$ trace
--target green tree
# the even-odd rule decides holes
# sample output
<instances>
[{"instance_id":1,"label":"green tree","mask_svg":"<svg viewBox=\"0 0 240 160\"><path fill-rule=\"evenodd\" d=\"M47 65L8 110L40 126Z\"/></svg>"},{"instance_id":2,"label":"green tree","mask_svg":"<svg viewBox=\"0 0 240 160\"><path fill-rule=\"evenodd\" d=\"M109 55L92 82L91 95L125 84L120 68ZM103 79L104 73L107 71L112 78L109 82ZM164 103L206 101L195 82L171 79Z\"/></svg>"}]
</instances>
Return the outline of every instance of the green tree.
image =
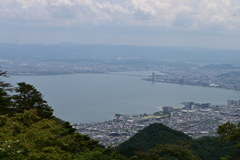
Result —
<instances>
[{"instance_id":1,"label":"green tree","mask_svg":"<svg viewBox=\"0 0 240 160\"><path fill-rule=\"evenodd\" d=\"M29 110L26 110L22 113L17 113L10 117L8 115L4 115L0 116L0 159L3 160L46 160L68 160L73 159L78 160L122 160L126 158L115 151L111 149L107 149L103 147L95 140L90 139L88 136L77 133L69 133L69 130L59 123L52 119L44 119L40 118L37 114L37 109L33 109Z\"/></svg>"},{"instance_id":2,"label":"green tree","mask_svg":"<svg viewBox=\"0 0 240 160\"><path fill-rule=\"evenodd\" d=\"M224 140L228 140L233 141L239 143L240 141L240 122L239 122L236 124L228 122L224 124L219 126L217 130L218 134L222 135L221 136L221 139ZM238 147L240 147L239 145Z\"/></svg>"},{"instance_id":3,"label":"green tree","mask_svg":"<svg viewBox=\"0 0 240 160\"><path fill-rule=\"evenodd\" d=\"M137 154L138 154L137 157L132 157L132 160L136 159L139 160L200 160L200 158L196 156L194 151L190 149L190 147L189 142L182 141L178 141L178 144L160 144L158 145L154 148L147 151L138 151Z\"/></svg>"},{"instance_id":4,"label":"green tree","mask_svg":"<svg viewBox=\"0 0 240 160\"><path fill-rule=\"evenodd\" d=\"M208 136L193 140L191 143L191 148L195 151L197 156L198 156L203 160L212 160L221 159L219 158L228 155L234 155L234 154L236 151L237 150L234 143L232 142L224 142L220 140L220 137L206 137Z\"/></svg>"},{"instance_id":5,"label":"green tree","mask_svg":"<svg viewBox=\"0 0 240 160\"><path fill-rule=\"evenodd\" d=\"M81 154L76 155L76 157L74 158L81 160L128 160L128 158L123 156L124 155L119 154L116 150L115 152L112 148L95 148L94 150L87 152L85 152Z\"/></svg>"},{"instance_id":6,"label":"green tree","mask_svg":"<svg viewBox=\"0 0 240 160\"><path fill-rule=\"evenodd\" d=\"M63 149L65 145L68 145L68 139L59 135L66 130L61 125L57 124L54 120L44 119L40 120L40 117L37 116L37 110L32 110L24 111L24 113L18 113L11 117L6 116L1 116L0 120L1 124L0 131L0 159L17 160L15 159L38 160L49 159L63 160L71 158L71 154Z\"/></svg>"},{"instance_id":7,"label":"green tree","mask_svg":"<svg viewBox=\"0 0 240 160\"><path fill-rule=\"evenodd\" d=\"M44 99L42 94L31 85L21 82L15 89L16 94L10 97L7 93L8 89L0 85L0 159L7 160L55 160L66 160L70 159L81 160L123 160L127 159L116 151L110 148L105 148L96 141L85 135L75 132L69 122L66 122L52 115L53 111ZM5 72L1 74L5 75Z\"/></svg>"},{"instance_id":8,"label":"green tree","mask_svg":"<svg viewBox=\"0 0 240 160\"><path fill-rule=\"evenodd\" d=\"M221 136L221 140L225 141L228 142L226 141L231 141L236 143L236 147L238 150L238 152L231 157L232 159L240 159L240 150L239 150L240 148L240 121L236 124L228 122L224 124L219 126L217 130L217 133ZM226 157L221 158L224 159L225 159L225 160L230 158L230 157L229 155Z\"/></svg>"},{"instance_id":9,"label":"green tree","mask_svg":"<svg viewBox=\"0 0 240 160\"><path fill-rule=\"evenodd\" d=\"M7 83L3 81L0 78L0 115L7 114L12 112L12 107L11 109L12 104L11 99L11 95L10 97L7 93L7 91L13 91L12 85L9 83ZM7 73L5 70L5 72L1 70L0 71L0 77L8 77L6 73Z\"/></svg>"},{"instance_id":10,"label":"green tree","mask_svg":"<svg viewBox=\"0 0 240 160\"><path fill-rule=\"evenodd\" d=\"M12 106L11 108L12 104L11 97L8 95L6 91L4 91L1 87L0 90L0 115L7 114L11 113L12 111Z\"/></svg>"},{"instance_id":11,"label":"green tree","mask_svg":"<svg viewBox=\"0 0 240 160\"><path fill-rule=\"evenodd\" d=\"M5 91L13 91L13 88L11 84L3 81L0 79L0 88L4 90ZM8 77L7 74L7 72L5 71L0 70L0 77Z\"/></svg>"},{"instance_id":12,"label":"green tree","mask_svg":"<svg viewBox=\"0 0 240 160\"><path fill-rule=\"evenodd\" d=\"M48 102L43 99L43 95L33 86L24 82L20 82L22 83L18 83L18 87L15 88L15 93L16 91L17 95L13 95L12 97L14 101L13 108L16 114L17 113L22 113L25 111L23 110L28 110L36 108L38 116L42 118L51 118L53 113L53 109L46 103Z\"/></svg>"},{"instance_id":13,"label":"green tree","mask_svg":"<svg viewBox=\"0 0 240 160\"><path fill-rule=\"evenodd\" d=\"M159 144L175 144L178 140L187 141L192 141L192 138L182 132L174 130L160 123L156 123L152 124L140 131L128 140L122 143L118 146L116 148L120 153L126 156L130 157L135 155L135 151L139 151L140 150L145 151L152 148L156 147Z\"/></svg>"}]
</instances>

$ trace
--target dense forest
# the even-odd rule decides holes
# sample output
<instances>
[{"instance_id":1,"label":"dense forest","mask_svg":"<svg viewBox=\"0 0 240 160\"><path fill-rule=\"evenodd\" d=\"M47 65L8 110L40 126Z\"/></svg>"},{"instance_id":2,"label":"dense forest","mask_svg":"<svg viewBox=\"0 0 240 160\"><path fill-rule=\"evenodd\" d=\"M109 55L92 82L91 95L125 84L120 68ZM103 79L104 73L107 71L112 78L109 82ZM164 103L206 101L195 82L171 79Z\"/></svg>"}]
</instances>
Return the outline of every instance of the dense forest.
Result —
<instances>
[{"instance_id":1,"label":"dense forest","mask_svg":"<svg viewBox=\"0 0 240 160\"><path fill-rule=\"evenodd\" d=\"M119 146L115 148L120 151L120 153L128 157L130 157L136 155L137 151L146 151L150 149L154 148L160 144L173 144L178 145L178 142L181 141L187 142L188 146L188 149L192 150L194 154L203 160L213 160L220 159L220 157L223 157L227 155L232 155L230 156L235 157L237 153L236 144L232 142L228 142L228 143L221 141L219 137L205 137L194 140L192 138L185 134L179 131L174 130L164 125L159 123L155 123L147 127L140 131L135 135L127 141L126 141L119 145Z\"/></svg>"},{"instance_id":2,"label":"dense forest","mask_svg":"<svg viewBox=\"0 0 240 160\"><path fill-rule=\"evenodd\" d=\"M53 116L53 110L43 98L43 95L32 85L21 82L15 87L8 83L0 80L0 159L5 160L62 160L68 160L72 159L79 160L162 160L170 159L189 160L196 160L200 159L207 160L225 159L235 159L239 158L240 123L238 124L226 123L218 128L219 137L206 137L195 140L183 133L172 129L159 123L148 126L127 141L114 148L106 148L98 143L98 141L92 139L75 131L69 123ZM6 72L0 71L0 76L7 76Z\"/></svg>"}]
</instances>

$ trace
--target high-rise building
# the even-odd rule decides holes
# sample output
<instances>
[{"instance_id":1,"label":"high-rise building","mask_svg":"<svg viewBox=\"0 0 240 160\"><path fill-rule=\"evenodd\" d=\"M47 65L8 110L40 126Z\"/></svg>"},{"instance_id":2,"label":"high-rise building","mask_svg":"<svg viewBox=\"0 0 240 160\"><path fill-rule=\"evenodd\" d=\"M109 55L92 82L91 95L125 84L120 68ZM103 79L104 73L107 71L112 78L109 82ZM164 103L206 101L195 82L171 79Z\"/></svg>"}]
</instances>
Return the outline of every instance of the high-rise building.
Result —
<instances>
[{"instance_id":1,"label":"high-rise building","mask_svg":"<svg viewBox=\"0 0 240 160\"><path fill-rule=\"evenodd\" d=\"M227 105L235 106L239 106L240 105L239 101L240 103L240 100L236 101L238 100L227 100Z\"/></svg>"},{"instance_id":2,"label":"high-rise building","mask_svg":"<svg viewBox=\"0 0 240 160\"><path fill-rule=\"evenodd\" d=\"M233 100L227 100L227 105L233 105Z\"/></svg>"},{"instance_id":3,"label":"high-rise building","mask_svg":"<svg viewBox=\"0 0 240 160\"><path fill-rule=\"evenodd\" d=\"M195 103L193 102L187 102L186 101L185 106L184 108L187 109L195 109Z\"/></svg>"},{"instance_id":4,"label":"high-rise building","mask_svg":"<svg viewBox=\"0 0 240 160\"><path fill-rule=\"evenodd\" d=\"M155 74L156 73L152 72L152 81L155 81Z\"/></svg>"},{"instance_id":5,"label":"high-rise building","mask_svg":"<svg viewBox=\"0 0 240 160\"><path fill-rule=\"evenodd\" d=\"M211 103L202 103L201 106L201 108L210 108L211 107Z\"/></svg>"},{"instance_id":6,"label":"high-rise building","mask_svg":"<svg viewBox=\"0 0 240 160\"><path fill-rule=\"evenodd\" d=\"M163 112L166 112L164 113L168 112L172 112L173 111L173 107L169 106L164 106L163 108Z\"/></svg>"}]
</instances>

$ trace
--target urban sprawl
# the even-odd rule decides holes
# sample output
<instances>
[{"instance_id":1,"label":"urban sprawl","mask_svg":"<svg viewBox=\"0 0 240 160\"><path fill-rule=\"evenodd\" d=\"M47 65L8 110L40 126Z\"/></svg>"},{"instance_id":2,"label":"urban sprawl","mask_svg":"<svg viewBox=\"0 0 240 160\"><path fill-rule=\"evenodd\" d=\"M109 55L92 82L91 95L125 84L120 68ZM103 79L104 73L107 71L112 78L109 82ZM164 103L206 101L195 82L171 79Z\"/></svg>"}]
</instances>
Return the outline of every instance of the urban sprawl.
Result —
<instances>
[{"instance_id":1,"label":"urban sprawl","mask_svg":"<svg viewBox=\"0 0 240 160\"><path fill-rule=\"evenodd\" d=\"M8 74L13 75L44 75L65 74L88 73L109 73L116 72L139 71L159 71L154 74L154 81L159 82L172 83L190 85L194 85L223 88L236 90L240 90L240 68L237 67L229 69L210 69L202 68L202 66L193 67L193 66L184 67L174 66L170 66L165 64L151 63L144 64L138 63L133 63L109 61L96 61L73 63L62 61L50 61L28 60L18 60L20 59L10 60L0 59L0 65L2 70L8 71ZM143 79L152 81L152 75L149 75L149 78L143 78Z\"/></svg>"},{"instance_id":2,"label":"urban sprawl","mask_svg":"<svg viewBox=\"0 0 240 160\"><path fill-rule=\"evenodd\" d=\"M60 60L52 61L29 59L0 59L1 70L7 71L11 75L32 75L63 74L90 73L119 74L116 72L137 71L157 71L148 76L142 76L142 79L153 82L173 83L185 85L194 85L212 87L216 87L235 90L240 90L240 67L229 66L215 69L208 66L207 68L201 65L184 64L187 66L175 66L167 60L164 60L163 63L147 63L120 61L124 58L119 57L116 61L92 61L76 61L71 62ZM141 114L137 115L121 114L116 114L116 118L112 120L103 122L78 124L73 125L80 133L88 135L92 138L98 140L105 146L115 146L127 140L140 130L152 123L162 123L176 130L184 132L194 138L198 138L204 136L217 136L216 130L218 126L226 122L235 122L239 121L240 109L240 102L235 100L228 100L226 105L212 105L209 103L200 104L192 102L187 102L181 103L185 106L181 109L174 109L170 106L162 107L162 111L151 114Z\"/></svg>"},{"instance_id":3,"label":"urban sprawl","mask_svg":"<svg viewBox=\"0 0 240 160\"><path fill-rule=\"evenodd\" d=\"M229 122L235 123L239 121L240 105L240 100L228 100L226 105L211 105L211 103L202 103L202 104L191 102L183 102L184 107L181 109L174 109L173 107L169 106L162 107L161 111L150 114L138 114L134 115L126 114L117 114L115 119L103 122L89 123L74 124L73 127L77 129L77 131L83 134L88 135L92 138L98 140L103 145L107 147L112 146L116 146L121 143L127 140L134 135L140 130L144 128L153 123L161 123L173 129L184 132L193 138L199 138L205 136L218 136L216 132L217 127L222 124Z\"/></svg>"}]
</instances>

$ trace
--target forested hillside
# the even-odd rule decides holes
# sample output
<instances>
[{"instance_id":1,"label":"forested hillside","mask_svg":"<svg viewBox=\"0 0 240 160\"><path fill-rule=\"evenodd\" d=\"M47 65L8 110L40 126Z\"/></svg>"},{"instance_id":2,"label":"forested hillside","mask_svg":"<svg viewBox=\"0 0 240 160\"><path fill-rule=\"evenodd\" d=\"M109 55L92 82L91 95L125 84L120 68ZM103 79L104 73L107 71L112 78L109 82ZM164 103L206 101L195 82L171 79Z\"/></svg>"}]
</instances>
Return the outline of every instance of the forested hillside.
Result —
<instances>
[{"instance_id":1,"label":"forested hillside","mask_svg":"<svg viewBox=\"0 0 240 160\"><path fill-rule=\"evenodd\" d=\"M187 141L191 141L193 139L192 138L185 134L179 131L174 130L160 123L155 123L141 130L135 135L127 141L124 142L117 147L117 148L120 152L121 153L127 156L132 156L136 154L133 152L140 150L145 150L153 148L157 146L157 144L161 144L164 143L169 144L173 144L177 142L179 140Z\"/></svg>"},{"instance_id":2,"label":"forested hillside","mask_svg":"<svg viewBox=\"0 0 240 160\"><path fill-rule=\"evenodd\" d=\"M0 84L0 160L68 160L72 159L95 160L121 160L126 158L111 149L107 149L102 146L95 140L90 139L88 136L77 133L70 125L69 122L65 122L53 116L53 110L43 98L43 95L33 86L24 82L18 83L18 86L14 88L8 83L1 81ZM6 76L6 72L1 72L0 76ZM10 95L9 91L14 91Z\"/></svg>"},{"instance_id":3,"label":"forested hillside","mask_svg":"<svg viewBox=\"0 0 240 160\"><path fill-rule=\"evenodd\" d=\"M124 142L117 147L115 148L122 154L129 157L132 156L137 155L137 151L146 151L153 148L157 147L160 144L174 144L178 145L178 141L183 141L188 142L188 149L194 151L193 154L199 157L203 160L216 160L227 155L231 155L232 157L236 157L237 151L236 144L232 142L228 142L228 143L221 141L219 137L204 137L199 139L193 140L192 138L185 134L179 131L174 130L162 124L156 123L147 127L140 131L135 135L127 141Z\"/></svg>"}]
</instances>

